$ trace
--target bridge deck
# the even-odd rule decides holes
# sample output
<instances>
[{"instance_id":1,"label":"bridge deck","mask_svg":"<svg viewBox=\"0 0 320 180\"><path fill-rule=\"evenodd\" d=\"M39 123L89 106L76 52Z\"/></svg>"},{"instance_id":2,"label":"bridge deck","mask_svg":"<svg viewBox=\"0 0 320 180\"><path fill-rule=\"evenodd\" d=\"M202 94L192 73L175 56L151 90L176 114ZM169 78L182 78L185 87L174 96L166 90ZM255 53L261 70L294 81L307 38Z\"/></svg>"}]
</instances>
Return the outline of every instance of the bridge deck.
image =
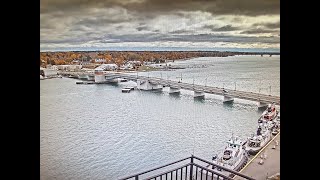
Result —
<instances>
[{"instance_id":1,"label":"bridge deck","mask_svg":"<svg viewBox=\"0 0 320 180\"><path fill-rule=\"evenodd\" d=\"M202 91L206 93L220 95L225 96L242 99L261 102L262 103L273 103L273 101L276 105L280 105L280 97L276 96L261 94L253 92L248 92L242 91L223 88L213 87L193 84L187 83L178 82L164 79L142 76L132 75L124 73L115 72L109 73L111 72L104 72L105 76L109 79L116 78L124 78L130 80L136 81L138 79L144 80L148 80L150 83L159 84L168 87L179 88L187 90L202 92ZM76 75L83 74L86 72L64 72L59 74L65 75L67 74ZM92 73L86 73L92 75L94 74ZM226 90L228 92L226 92L222 90Z\"/></svg>"},{"instance_id":2,"label":"bridge deck","mask_svg":"<svg viewBox=\"0 0 320 180\"><path fill-rule=\"evenodd\" d=\"M143 80L147 80L151 83L163 85L167 87L179 88L187 90L196 91L202 91L206 93L220 95L225 96L229 96L235 98L243 99L262 102L263 103L271 103L275 102L278 105L280 105L280 97L276 96L261 94L252 92L248 92L242 91L223 88L214 87L199 85L187 83L181 83L174 81L158 78L152 78L144 76L140 76L116 73L114 74L109 74L106 76L112 76L115 78L127 78L125 79L136 81L137 79L138 78ZM228 91L226 92L222 91L224 90Z\"/></svg>"}]
</instances>

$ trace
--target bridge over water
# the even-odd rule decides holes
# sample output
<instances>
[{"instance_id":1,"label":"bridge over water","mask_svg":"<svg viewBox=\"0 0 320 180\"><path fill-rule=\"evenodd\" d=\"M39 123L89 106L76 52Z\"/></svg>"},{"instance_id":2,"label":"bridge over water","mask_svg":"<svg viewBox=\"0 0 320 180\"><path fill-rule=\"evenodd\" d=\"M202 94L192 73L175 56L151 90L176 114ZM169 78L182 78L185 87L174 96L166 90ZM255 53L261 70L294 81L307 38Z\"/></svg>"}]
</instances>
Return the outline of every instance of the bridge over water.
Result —
<instances>
[{"instance_id":1,"label":"bridge over water","mask_svg":"<svg viewBox=\"0 0 320 180\"><path fill-rule=\"evenodd\" d=\"M261 107L265 106L270 103L275 103L276 105L280 105L280 97L278 96L268 95L259 93L242 91L216 87L200 85L189 83L180 82L159 78L135 75L126 73L118 72L110 72L105 71L98 73L87 73L88 77L94 75L95 83L101 83L118 82L113 80L115 80L120 78L135 81L137 82L137 88L143 90L162 90L163 87L170 87L170 93L175 93L180 92L180 89L182 89L194 91L194 97L204 97L205 93L219 95L224 96L224 102L233 101L235 98L249 100L258 102L258 106ZM65 72L59 74L65 75L82 76L86 74L85 72Z\"/></svg>"}]
</instances>

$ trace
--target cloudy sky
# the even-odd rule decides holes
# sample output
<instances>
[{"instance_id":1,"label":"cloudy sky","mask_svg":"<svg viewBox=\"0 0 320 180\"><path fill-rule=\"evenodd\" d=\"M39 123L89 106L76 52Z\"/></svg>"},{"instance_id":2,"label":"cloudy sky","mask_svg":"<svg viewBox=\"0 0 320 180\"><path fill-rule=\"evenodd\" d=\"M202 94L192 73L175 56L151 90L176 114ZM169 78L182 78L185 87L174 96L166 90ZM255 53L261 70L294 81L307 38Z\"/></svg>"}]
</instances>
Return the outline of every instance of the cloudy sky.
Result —
<instances>
[{"instance_id":1,"label":"cloudy sky","mask_svg":"<svg viewBox=\"0 0 320 180\"><path fill-rule=\"evenodd\" d=\"M93 50L204 50L220 50L271 51L280 52L280 0L40 0L40 51Z\"/></svg>"}]
</instances>

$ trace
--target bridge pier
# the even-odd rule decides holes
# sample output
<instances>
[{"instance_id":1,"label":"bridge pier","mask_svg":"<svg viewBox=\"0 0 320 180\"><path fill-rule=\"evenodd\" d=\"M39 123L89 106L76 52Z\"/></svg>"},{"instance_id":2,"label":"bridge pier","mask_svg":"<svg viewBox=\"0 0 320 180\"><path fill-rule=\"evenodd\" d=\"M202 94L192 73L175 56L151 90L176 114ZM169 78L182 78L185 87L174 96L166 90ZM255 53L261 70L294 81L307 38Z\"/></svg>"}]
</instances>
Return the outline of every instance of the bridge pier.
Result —
<instances>
[{"instance_id":1,"label":"bridge pier","mask_svg":"<svg viewBox=\"0 0 320 180\"><path fill-rule=\"evenodd\" d=\"M268 106L268 104L263 102L258 102L258 108L263 108Z\"/></svg>"},{"instance_id":2,"label":"bridge pier","mask_svg":"<svg viewBox=\"0 0 320 180\"><path fill-rule=\"evenodd\" d=\"M78 79L85 80L89 80L89 75L87 74L78 74Z\"/></svg>"},{"instance_id":3,"label":"bridge pier","mask_svg":"<svg viewBox=\"0 0 320 180\"><path fill-rule=\"evenodd\" d=\"M204 98L205 94L204 91L194 91L194 98L200 98L198 97Z\"/></svg>"},{"instance_id":4,"label":"bridge pier","mask_svg":"<svg viewBox=\"0 0 320 180\"><path fill-rule=\"evenodd\" d=\"M137 79L137 89L149 91L152 90L162 90L163 88L163 86L162 85L150 83L149 80L145 80Z\"/></svg>"},{"instance_id":5,"label":"bridge pier","mask_svg":"<svg viewBox=\"0 0 320 180\"><path fill-rule=\"evenodd\" d=\"M230 96L224 96L223 102L233 102L234 100L234 98Z\"/></svg>"},{"instance_id":6,"label":"bridge pier","mask_svg":"<svg viewBox=\"0 0 320 180\"><path fill-rule=\"evenodd\" d=\"M170 87L169 92L169 94L178 93L180 93L180 89L182 89L180 87L174 88L176 87Z\"/></svg>"},{"instance_id":7,"label":"bridge pier","mask_svg":"<svg viewBox=\"0 0 320 180\"><path fill-rule=\"evenodd\" d=\"M87 80L92 81L96 80L95 79L94 75L88 75Z\"/></svg>"},{"instance_id":8,"label":"bridge pier","mask_svg":"<svg viewBox=\"0 0 320 180\"><path fill-rule=\"evenodd\" d=\"M98 74L95 74L94 79L95 83L105 83L106 81L105 75L103 73L102 75L100 74L96 75Z\"/></svg>"}]
</instances>

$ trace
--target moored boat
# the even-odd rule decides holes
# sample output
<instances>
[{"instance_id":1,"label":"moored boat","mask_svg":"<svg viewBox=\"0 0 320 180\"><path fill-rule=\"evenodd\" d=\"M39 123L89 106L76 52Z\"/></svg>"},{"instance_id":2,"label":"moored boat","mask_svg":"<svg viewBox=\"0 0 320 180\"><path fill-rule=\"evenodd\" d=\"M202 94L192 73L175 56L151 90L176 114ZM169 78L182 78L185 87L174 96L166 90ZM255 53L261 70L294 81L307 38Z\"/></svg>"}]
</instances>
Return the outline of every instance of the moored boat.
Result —
<instances>
[{"instance_id":1,"label":"moored boat","mask_svg":"<svg viewBox=\"0 0 320 180\"><path fill-rule=\"evenodd\" d=\"M270 127L269 123L265 122L267 123L261 123L258 128L256 134L252 134L247 140L246 147L247 152L251 155L254 155L260 151L271 139L271 134Z\"/></svg>"},{"instance_id":2,"label":"moored boat","mask_svg":"<svg viewBox=\"0 0 320 180\"><path fill-rule=\"evenodd\" d=\"M245 141L240 140L240 138L235 136L232 136L227 142L227 144L224 150L219 154L214 156L212 160L213 160L213 164L214 164L236 171L240 171L245 164L247 163L248 159L248 157L244 147ZM217 172L226 176L232 177L233 175L229 172L218 167L212 167L212 165L211 164L208 168L212 169ZM202 172L205 173L207 172Z\"/></svg>"},{"instance_id":3,"label":"moored boat","mask_svg":"<svg viewBox=\"0 0 320 180\"><path fill-rule=\"evenodd\" d=\"M258 122L260 123L264 121L270 121L274 120L277 116L278 113L275 107L275 103L271 103L273 104L269 104L267 108L262 114L263 115L259 118Z\"/></svg>"}]
</instances>

